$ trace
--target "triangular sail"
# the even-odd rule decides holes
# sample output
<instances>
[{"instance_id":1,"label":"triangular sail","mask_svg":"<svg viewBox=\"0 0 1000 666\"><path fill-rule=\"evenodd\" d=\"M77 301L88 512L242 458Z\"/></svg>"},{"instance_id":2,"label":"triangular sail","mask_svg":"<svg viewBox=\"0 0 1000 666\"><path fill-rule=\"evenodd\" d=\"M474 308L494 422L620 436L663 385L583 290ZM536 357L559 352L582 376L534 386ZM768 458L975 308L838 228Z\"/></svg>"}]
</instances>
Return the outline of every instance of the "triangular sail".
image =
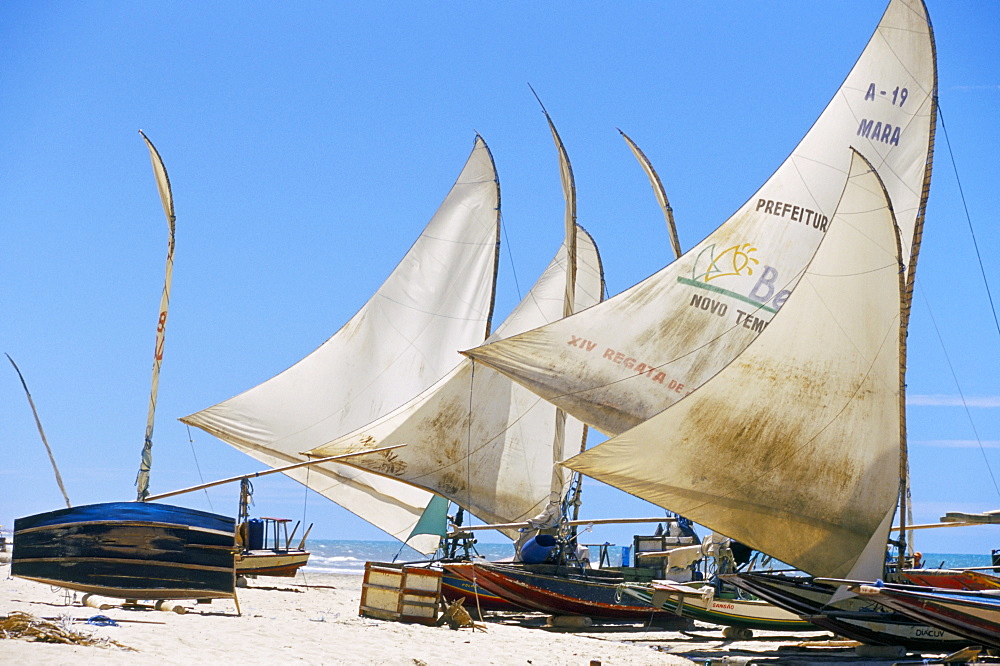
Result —
<instances>
[{"instance_id":1,"label":"triangular sail","mask_svg":"<svg viewBox=\"0 0 1000 666\"><path fill-rule=\"evenodd\" d=\"M850 177L828 232L798 286L769 327L736 359L687 398L636 427L566 462L567 466L675 512L815 575L872 579L881 575L888 532L896 505L901 416L898 408L902 334L900 324L903 272L893 212L881 183L870 164L856 153Z\"/></svg>"},{"instance_id":2,"label":"triangular sail","mask_svg":"<svg viewBox=\"0 0 1000 666\"><path fill-rule=\"evenodd\" d=\"M487 333L493 305L499 243L499 189L494 164L485 142L477 136L473 151L450 193L399 265L362 309L322 346L291 368L243 394L180 420L203 429L273 468L306 459L301 453L375 420L427 388L462 361L455 351L481 342ZM433 495L397 481L337 464L323 464L290 472L291 476L399 539L407 539ZM438 538L423 536L408 542L420 551L433 552Z\"/></svg>"},{"instance_id":3,"label":"triangular sail","mask_svg":"<svg viewBox=\"0 0 1000 666\"><path fill-rule=\"evenodd\" d=\"M407 446L388 452L353 458L351 464L437 492L489 523L521 522L540 513L550 500L553 454L561 459L576 451L553 451L553 435L557 409L499 373L467 359L442 380L405 405L377 421L309 453L317 457L403 443ZM490 339L497 339L561 318L568 254L564 243L540 279ZM575 299L579 307L586 307L600 301L603 282L599 253L590 235L579 228L576 237L577 274ZM566 423L566 440L570 446L581 441L584 426L573 418ZM562 496L566 477L562 469L562 485L554 491Z\"/></svg>"},{"instance_id":4,"label":"triangular sail","mask_svg":"<svg viewBox=\"0 0 1000 666\"><path fill-rule=\"evenodd\" d=\"M748 346L778 311L826 232L849 170L849 147L855 146L881 173L897 214L909 279L913 279L930 171L935 117L936 76L933 40L925 9L919 0L893 0L860 58L824 112L794 151L757 193L725 223L677 261L641 283L599 305L555 323L469 352L470 356L500 370L574 416L610 435L625 431L666 408L694 390Z\"/></svg>"}]
</instances>

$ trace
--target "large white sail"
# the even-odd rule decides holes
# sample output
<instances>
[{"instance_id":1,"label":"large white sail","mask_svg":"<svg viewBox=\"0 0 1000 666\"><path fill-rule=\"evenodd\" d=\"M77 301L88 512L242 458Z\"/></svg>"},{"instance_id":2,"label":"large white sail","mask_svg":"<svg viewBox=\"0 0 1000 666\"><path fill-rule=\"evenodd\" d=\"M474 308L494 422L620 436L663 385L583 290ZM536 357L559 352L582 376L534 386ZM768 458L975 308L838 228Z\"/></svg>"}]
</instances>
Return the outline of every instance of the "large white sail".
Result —
<instances>
[{"instance_id":1,"label":"large white sail","mask_svg":"<svg viewBox=\"0 0 1000 666\"><path fill-rule=\"evenodd\" d=\"M636 427L566 462L567 466L685 516L814 575L871 580L881 575L886 541L896 505L901 441L900 376L903 335L900 318L904 281L898 238L892 209L876 172L856 152L847 186L821 246L792 295L768 328L737 358L687 398Z\"/></svg>"},{"instance_id":2,"label":"large white sail","mask_svg":"<svg viewBox=\"0 0 1000 666\"><path fill-rule=\"evenodd\" d=\"M473 151L450 193L410 250L374 296L331 338L296 365L251 390L180 420L201 428L274 468L306 459L302 453L375 420L427 388L461 362L457 350L481 343L487 334L493 305L499 243L499 189L493 160L483 139L477 136ZM405 483L336 464L323 464L287 474L399 539L406 540L433 495ZM407 542L422 552L432 552L438 543L436 536L422 535Z\"/></svg>"},{"instance_id":3,"label":"large white sail","mask_svg":"<svg viewBox=\"0 0 1000 666\"><path fill-rule=\"evenodd\" d=\"M933 38L925 9L920 0L893 0L860 58L819 119L773 176L725 223L677 261L646 280L599 305L549 325L467 352L470 356L500 370L574 416L608 434L621 433L668 407L698 387L750 344L781 307L826 232L849 170L850 147L856 147L880 172L897 214L909 284L913 281L930 173L935 119L936 75Z\"/></svg>"},{"instance_id":4,"label":"large white sail","mask_svg":"<svg viewBox=\"0 0 1000 666\"><path fill-rule=\"evenodd\" d=\"M584 425L573 418L566 421L565 453L560 440L552 438L557 418L556 408L494 370L467 359L442 380L405 405L378 420L310 452L313 456L325 456L404 443L403 448L351 459L350 464L431 490L453 501L488 523L520 522L541 513L554 493L558 502L565 490L565 469L558 465L559 487L552 489L552 458L561 460L579 450ZM497 339L562 318L568 254L565 242L536 284L490 339ZM578 227L576 234L576 259L575 302L582 308L599 302L604 282L597 248L589 234Z\"/></svg>"}]
</instances>

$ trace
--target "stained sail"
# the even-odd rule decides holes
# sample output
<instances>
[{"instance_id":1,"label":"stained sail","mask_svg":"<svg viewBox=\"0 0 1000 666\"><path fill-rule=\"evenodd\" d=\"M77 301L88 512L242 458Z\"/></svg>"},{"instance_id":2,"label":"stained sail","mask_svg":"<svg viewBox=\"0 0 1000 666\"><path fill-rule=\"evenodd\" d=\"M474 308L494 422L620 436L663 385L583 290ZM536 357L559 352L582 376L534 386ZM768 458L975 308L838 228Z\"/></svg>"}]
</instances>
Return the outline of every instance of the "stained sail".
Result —
<instances>
[{"instance_id":1,"label":"stained sail","mask_svg":"<svg viewBox=\"0 0 1000 666\"><path fill-rule=\"evenodd\" d=\"M848 183L821 245L791 297L767 328L742 354L687 398L636 427L566 462L567 466L680 514L814 575L870 580L881 576L886 541L897 501L901 416L898 406L903 333L900 324L903 272L893 211L877 174L866 160L855 154Z\"/></svg>"},{"instance_id":2,"label":"stained sail","mask_svg":"<svg viewBox=\"0 0 1000 666\"><path fill-rule=\"evenodd\" d=\"M850 166L848 147L856 147L881 173L898 219L909 284L913 280L930 174L935 119L936 74L932 33L921 0L893 0L857 63L818 120L788 158L755 195L728 220L683 257L641 283L599 305L555 323L467 352L470 356L501 371L574 416L610 435L623 432L675 403L714 375L753 341L782 306L827 231Z\"/></svg>"},{"instance_id":3,"label":"stained sail","mask_svg":"<svg viewBox=\"0 0 1000 666\"><path fill-rule=\"evenodd\" d=\"M324 456L405 442L405 448L353 458L351 464L437 492L489 523L521 522L540 513L550 500L553 456L561 460L578 450L584 426L573 418L566 422L566 452L557 439L554 452L553 432L557 418L556 408L499 373L467 359L443 379L405 405L373 423L311 451L309 455ZM490 339L498 339L562 317L568 254L565 242L536 284ZM603 283L599 254L592 238L582 228L576 232L577 260L575 299L578 307L587 307L600 301ZM560 498L564 491L565 474L559 474L561 486L554 490Z\"/></svg>"},{"instance_id":4,"label":"stained sail","mask_svg":"<svg viewBox=\"0 0 1000 666\"><path fill-rule=\"evenodd\" d=\"M273 468L306 459L301 453L373 421L432 385L462 360L455 351L481 342L487 334L492 311L499 244L499 189L493 160L484 141L477 136L473 151L450 193L402 261L363 308L319 348L286 371L240 395L181 419L205 430ZM433 495L404 483L337 464L323 464L288 474L402 541L407 539ZM408 543L427 553L436 549L437 537L421 536Z\"/></svg>"}]
</instances>

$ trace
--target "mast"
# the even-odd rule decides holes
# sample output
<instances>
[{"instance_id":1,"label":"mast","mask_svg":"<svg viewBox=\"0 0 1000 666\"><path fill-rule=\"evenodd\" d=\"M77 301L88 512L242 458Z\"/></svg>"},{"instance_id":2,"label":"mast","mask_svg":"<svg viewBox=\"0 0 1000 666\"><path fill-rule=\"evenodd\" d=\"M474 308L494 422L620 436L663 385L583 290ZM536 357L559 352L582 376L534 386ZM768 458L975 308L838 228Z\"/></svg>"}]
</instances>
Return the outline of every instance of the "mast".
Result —
<instances>
[{"instance_id":1,"label":"mast","mask_svg":"<svg viewBox=\"0 0 1000 666\"><path fill-rule=\"evenodd\" d=\"M9 354L5 354L13 366L19 377L27 397L28 401L33 413L36 425L44 445L54 472L56 480L68 508L72 507L51 449L48 443L36 408L24 378L18 367Z\"/></svg>"},{"instance_id":2,"label":"mast","mask_svg":"<svg viewBox=\"0 0 1000 666\"><path fill-rule=\"evenodd\" d=\"M147 423L139 471L136 479L137 501L144 501L149 494L149 478L152 456L152 439L160 369L163 356L173 265L173 257L175 245L175 218L173 200L168 176L164 164L153 144L140 129L140 134L148 147L158 190L166 217L169 232L164 285L161 297L156 335L150 397L148 408Z\"/></svg>"},{"instance_id":3,"label":"mast","mask_svg":"<svg viewBox=\"0 0 1000 666\"><path fill-rule=\"evenodd\" d=\"M565 287L563 302L563 318L574 314L577 266L576 199L575 181L570 161L564 145L552 119L534 89L528 85L543 111L559 155L560 175L565 204L564 220L565 224L565 243L567 250L566 258ZM550 502L559 503L562 499L564 480L561 463L565 456L565 442L566 414L561 408L557 408L555 421L552 468L552 480ZM581 453L586 447L586 425L580 447Z\"/></svg>"},{"instance_id":4,"label":"mast","mask_svg":"<svg viewBox=\"0 0 1000 666\"><path fill-rule=\"evenodd\" d=\"M906 526L910 490L909 481L907 434L905 406L906 339L908 335L908 327L912 306L912 298L919 252L925 220L926 206L930 189L936 133L936 122L938 111L938 83L936 45L931 20L924 4L923 9L927 25L927 34L931 55L931 70L930 113L926 162L914 227L909 259L905 269L905 282L902 293L900 330L901 344L899 383L901 427L900 438L900 486L899 497L900 525L897 570L901 571L904 567L905 555L908 545Z\"/></svg>"}]
</instances>

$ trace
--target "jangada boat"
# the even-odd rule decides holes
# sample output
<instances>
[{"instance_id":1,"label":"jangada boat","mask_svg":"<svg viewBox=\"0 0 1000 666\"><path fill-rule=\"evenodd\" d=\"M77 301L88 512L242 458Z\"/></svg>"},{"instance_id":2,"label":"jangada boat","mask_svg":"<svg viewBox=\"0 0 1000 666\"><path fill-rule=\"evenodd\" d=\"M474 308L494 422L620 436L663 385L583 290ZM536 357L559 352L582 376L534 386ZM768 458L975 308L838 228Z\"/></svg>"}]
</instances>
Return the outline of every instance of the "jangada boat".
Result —
<instances>
[{"instance_id":1,"label":"jangada boat","mask_svg":"<svg viewBox=\"0 0 1000 666\"><path fill-rule=\"evenodd\" d=\"M882 574L886 545L898 499L905 518L905 405L905 340L933 157L937 81L933 38L925 6L918 0L893 0L847 79L792 155L734 216L683 257L645 281L593 308L549 325L469 351L470 356L518 381L588 424L612 435L610 440L566 462L569 467L676 512L802 570L821 576L872 580ZM899 230L899 253L882 230L882 249L870 255L870 268L899 261L902 288L886 276L879 303L868 283L850 286L863 292L857 303L840 310L853 329L827 319L827 304L797 305L824 280L816 270L836 227L833 211L853 181L872 195L873 207L840 205L841 226ZM829 274L840 276L857 256L835 258ZM847 287L835 287L826 298L838 306ZM781 324L795 309L807 308L794 324ZM857 320L862 302L870 302L871 316ZM829 329L816 330L825 318Z\"/></svg>"},{"instance_id":2,"label":"jangada boat","mask_svg":"<svg viewBox=\"0 0 1000 666\"><path fill-rule=\"evenodd\" d=\"M856 586L851 589L864 597L873 599L907 616L936 627L945 628L975 643L1000 648L1000 599L995 592L958 590L903 586L892 586L881 584Z\"/></svg>"},{"instance_id":3,"label":"jangada boat","mask_svg":"<svg viewBox=\"0 0 1000 666\"><path fill-rule=\"evenodd\" d=\"M466 359L442 380L386 416L309 452L314 456L342 453L361 454L370 447L398 443L407 445L392 456L356 455L349 464L436 492L511 537L526 540L536 529L551 530L575 503L575 489L566 471L557 464L586 438L583 426L494 370ZM656 616L652 609L618 598L615 585L625 580L621 574L575 566L504 564L457 562L442 559L445 593L469 597L467 608L477 607L477 591L479 608L548 610L558 606L563 612L615 618ZM568 156L550 117L546 116L558 153L566 204L566 241L529 294L489 339L500 340L558 319L599 302L603 291L603 275L595 241L575 223L575 188ZM523 593L514 594L497 583L501 571L532 578L537 597L547 590L553 597L548 603L528 600ZM571 525L560 537L565 547L573 540ZM489 568L491 581L476 574L483 566ZM467 528L458 526L456 538ZM575 542L566 552L576 552ZM588 603L599 596L596 606Z\"/></svg>"},{"instance_id":4,"label":"jangada boat","mask_svg":"<svg viewBox=\"0 0 1000 666\"><path fill-rule=\"evenodd\" d=\"M169 230L166 277L160 305L146 433L138 479L138 500L134 502L113 502L71 507L67 496L67 508L16 519L14 525L14 545L11 560L11 575L83 592L124 599L188 599L235 598L235 522L233 518L171 505L147 502L154 418L160 366L162 359L173 263L175 220L173 201L166 169L153 144L142 134L150 155Z\"/></svg>"},{"instance_id":5,"label":"jangada boat","mask_svg":"<svg viewBox=\"0 0 1000 666\"><path fill-rule=\"evenodd\" d=\"M235 550L235 522L233 518L166 504L139 502L112 502L62 509L16 519L11 575L82 592L115 598L160 600L230 598L235 596L234 554Z\"/></svg>"},{"instance_id":6,"label":"jangada boat","mask_svg":"<svg viewBox=\"0 0 1000 666\"><path fill-rule=\"evenodd\" d=\"M305 548L305 543L312 526L306 529L298 545L292 546L299 524L298 522L289 534L288 525L291 519L269 517L251 518L249 509L253 490L252 484L249 478L241 478L239 517L240 542L244 546L236 553L235 566L237 576L252 578L259 576L286 577L295 577L299 569L308 563L310 554Z\"/></svg>"}]
</instances>

